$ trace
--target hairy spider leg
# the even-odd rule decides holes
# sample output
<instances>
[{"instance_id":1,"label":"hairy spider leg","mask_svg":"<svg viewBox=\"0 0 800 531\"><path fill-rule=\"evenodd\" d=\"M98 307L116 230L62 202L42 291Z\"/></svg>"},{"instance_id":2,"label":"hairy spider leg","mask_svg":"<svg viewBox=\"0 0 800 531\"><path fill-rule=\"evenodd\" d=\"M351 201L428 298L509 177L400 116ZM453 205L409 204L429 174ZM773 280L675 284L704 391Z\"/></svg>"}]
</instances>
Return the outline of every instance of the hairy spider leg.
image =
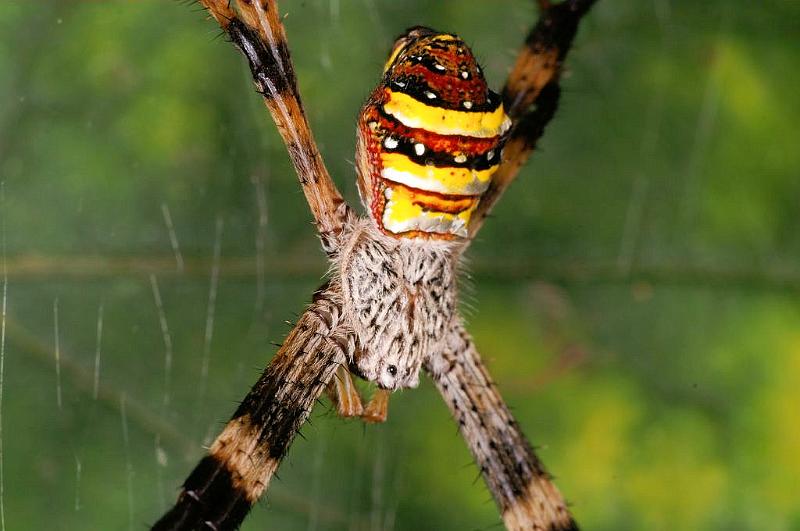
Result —
<instances>
[{"instance_id":1,"label":"hairy spider leg","mask_svg":"<svg viewBox=\"0 0 800 531\"><path fill-rule=\"evenodd\" d=\"M433 354L426 368L452 414L499 508L506 527L509 531L537 530L560 531L575 531L579 528L572 518L563 498L507 407L490 377L471 338L461 323L456 323L449 335L447 351Z\"/></svg>"},{"instance_id":2,"label":"hairy spider leg","mask_svg":"<svg viewBox=\"0 0 800 531\"><path fill-rule=\"evenodd\" d=\"M502 92L505 107L514 124L503 150L503 160L476 209L469 227L469 237L473 239L494 206L528 159L556 110L559 94L559 82L565 58L572 45L580 21L597 0L566 0L557 4L540 0L540 18L527 37L516 59Z\"/></svg>"},{"instance_id":3,"label":"hairy spider leg","mask_svg":"<svg viewBox=\"0 0 800 531\"><path fill-rule=\"evenodd\" d=\"M280 20L277 4L274 0L236 0L239 16L231 9L229 0L200 0L227 33L231 40L247 58L257 90L262 95L286 147L315 221L324 250L330 255L335 252L343 226L351 214L350 210L329 174L319 151L308 123L300 97L294 70L283 25Z\"/></svg>"},{"instance_id":4,"label":"hairy spider leg","mask_svg":"<svg viewBox=\"0 0 800 531\"><path fill-rule=\"evenodd\" d=\"M388 404L391 391L377 388L367 405L363 407L360 393L356 387L351 373L347 367L341 365L327 388L327 395L336 408L338 416L345 418L359 418L365 422L374 423L384 423L388 417Z\"/></svg>"},{"instance_id":5,"label":"hairy spider leg","mask_svg":"<svg viewBox=\"0 0 800 531\"><path fill-rule=\"evenodd\" d=\"M257 382L239 406L229 422L184 483L177 502L151 529L158 531L209 529L220 531L238 528L252 506L264 492L298 430L307 418L315 402L332 378L336 369L351 359L355 346L354 338L341 330L341 296L339 286L332 284L317 291L310 306L303 314Z\"/></svg>"},{"instance_id":6,"label":"hairy spider leg","mask_svg":"<svg viewBox=\"0 0 800 531\"><path fill-rule=\"evenodd\" d=\"M388 405L391 392L384 389L376 389L372 397L365 408L361 418L366 422L375 423L382 423L386 421L388 417Z\"/></svg>"},{"instance_id":7,"label":"hairy spider leg","mask_svg":"<svg viewBox=\"0 0 800 531\"><path fill-rule=\"evenodd\" d=\"M339 367L334 378L332 380L327 389L327 395L336 408L339 416L344 418L361 417L364 410L359 392L347 367L343 365Z\"/></svg>"}]
</instances>

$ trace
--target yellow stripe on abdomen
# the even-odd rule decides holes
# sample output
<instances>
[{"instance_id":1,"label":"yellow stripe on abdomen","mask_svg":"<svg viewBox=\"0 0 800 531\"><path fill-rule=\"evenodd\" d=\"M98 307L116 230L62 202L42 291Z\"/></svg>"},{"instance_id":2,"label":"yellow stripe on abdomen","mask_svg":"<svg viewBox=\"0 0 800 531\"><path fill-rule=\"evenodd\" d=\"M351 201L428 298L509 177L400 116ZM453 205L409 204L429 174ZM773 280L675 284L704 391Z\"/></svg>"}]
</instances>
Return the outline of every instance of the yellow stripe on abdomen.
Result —
<instances>
[{"instance_id":1,"label":"yellow stripe on abdomen","mask_svg":"<svg viewBox=\"0 0 800 531\"><path fill-rule=\"evenodd\" d=\"M459 199L448 198L405 187L401 185L396 185L385 188L384 195L386 203L382 218L382 223L385 229L396 234L412 231L418 231L426 233L445 234L463 237L467 235L467 226L471 215L479 201L478 197L466 197Z\"/></svg>"},{"instance_id":2,"label":"yellow stripe on abdomen","mask_svg":"<svg viewBox=\"0 0 800 531\"><path fill-rule=\"evenodd\" d=\"M501 103L494 111L487 112L450 110L425 104L404 93L386 89L390 99L383 105L384 111L398 120L404 125L411 128L424 129L430 132L443 135L456 135L483 138L488 138L503 135L511 125L510 119L506 115Z\"/></svg>"},{"instance_id":3,"label":"yellow stripe on abdomen","mask_svg":"<svg viewBox=\"0 0 800 531\"><path fill-rule=\"evenodd\" d=\"M405 155L398 153L382 153L381 157L382 165L381 176L387 180L421 190L451 195L480 195L488 188L492 174L496 171L497 165L481 171L468 168L452 167L438 167L426 165L420 165L414 162Z\"/></svg>"}]
</instances>

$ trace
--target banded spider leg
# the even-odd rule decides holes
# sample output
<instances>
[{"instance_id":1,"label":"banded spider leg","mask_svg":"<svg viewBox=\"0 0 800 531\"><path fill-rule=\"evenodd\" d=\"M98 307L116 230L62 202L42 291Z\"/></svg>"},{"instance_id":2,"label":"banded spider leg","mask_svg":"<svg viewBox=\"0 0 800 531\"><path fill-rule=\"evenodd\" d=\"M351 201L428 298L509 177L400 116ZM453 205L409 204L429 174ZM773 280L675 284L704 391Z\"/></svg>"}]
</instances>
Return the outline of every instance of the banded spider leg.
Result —
<instances>
[{"instance_id":1,"label":"banded spider leg","mask_svg":"<svg viewBox=\"0 0 800 531\"><path fill-rule=\"evenodd\" d=\"M355 349L354 337L341 327L341 291L337 284L329 284L319 289L314 295L311 305L301 316L277 353L209 449L208 453L193 470L184 483L176 504L153 526L154 530L236 529L265 490L295 435L307 418L315 402L328 384L337 368L345 364Z\"/></svg>"},{"instance_id":2,"label":"banded spider leg","mask_svg":"<svg viewBox=\"0 0 800 531\"><path fill-rule=\"evenodd\" d=\"M568 530L577 528L562 497L498 393L472 341L462 327L456 327L451 334L452 350L434 354L426 368L451 411L500 510L506 527L511 530L536 529ZM570 0L556 4L540 0L541 16L526 39L503 89L503 99L507 112L514 122L503 150L503 160L480 202L469 227L470 237L474 238L492 208L517 175L527 160L556 110L560 94L559 82L564 59L571 46L581 19L596 0Z\"/></svg>"},{"instance_id":3,"label":"banded spider leg","mask_svg":"<svg viewBox=\"0 0 800 531\"><path fill-rule=\"evenodd\" d=\"M451 350L434 354L426 368L451 411L500 510L507 529L516 531L531 529L572 530L578 528L571 516L561 495L501 398L466 331L459 325L451 333ZM514 179L532 152L557 108L560 95L559 81L564 59L571 46L581 19L596 0L569 0L556 4L540 0L541 17L529 34L503 89L504 104L514 123L503 151L503 160L490 185L480 202L469 227L470 237L474 237L494 205Z\"/></svg>"},{"instance_id":4,"label":"banded spider leg","mask_svg":"<svg viewBox=\"0 0 800 531\"><path fill-rule=\"evenodd\" d=\"M287 149L313 216L325 251L330 255L336 251L337 238L351 213L330 175L322 159L307 120L301 100L283 26L280 21L276 2L272 0L237 0L238 14L230 5L230 0L199 0L225 31L233 43L248 59L257 90L261 93Z\"/></svg>"},{"instance_id":5,"label":"banded spider leg","mask_svg":"<svg viewBox=\"0 0 800 531\"><path fill-rule=\"evenodd\" d=\"M449 334L449 349L430 359L426 369L445 401L459 427L460 432L467 443L478 467L501 512L506 528L511 531L536 530L568 531L578 529L563 498L502 399L466 330L459 322Z\"/></svg>"},{"instance_id":6,"label":"banded spider leg","mask_svg":"<svg viewBox=\"0 0 800 531\"><path fill-rule=\"evenodd\" d=\"M566 0L554 5L548 0L538 0L540 11L539 19L528 35L517 57L513 68L508 77L502 92L505 107L514 124L503 150L503 162L493 177L489 188L481 199L469 227L470 238L474 238L493 207L514 179L531 154L548 123L555 113L559 98L559 80L562 72L563 62L570 49L580 22L596 0Z\"/></svg>"}]
</instances>

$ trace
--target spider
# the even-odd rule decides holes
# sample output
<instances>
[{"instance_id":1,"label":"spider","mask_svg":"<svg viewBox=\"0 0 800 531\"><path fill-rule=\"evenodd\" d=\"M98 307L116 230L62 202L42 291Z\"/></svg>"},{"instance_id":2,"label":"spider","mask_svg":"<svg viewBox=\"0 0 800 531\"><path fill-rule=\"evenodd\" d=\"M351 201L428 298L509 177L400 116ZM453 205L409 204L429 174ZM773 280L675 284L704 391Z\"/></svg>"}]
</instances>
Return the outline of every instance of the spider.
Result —
<instances>
[{"instance_id":1,"label":"spider","mask_svg":"<svg viewBox=\"0 0 800 531\"><path fill-rule=\"evenodd\" d=\"M228 0L199 0L249 62L253 78L287 147L331 266L328 282L320 287L277 353L185 483L175 505L152 527L157 530L236 529L262 494L318 397L327 391L340 415L377 423L385 420L390 392L418 386L420 369L429 374L448 406L500 510L505 526L511 530L572 530L578 528L564 500L497 391L456 309L459 261L491 209L527 159L558 106L561 67L580 22L595 0L539 1L540 19L530 32L501 94L491 91L469 47L457 36L420 26L409 29L395 41L379 83L360 112L357 129L357 184L367 215L359 217L342 198L325 167L304 114L279 10L274 0L236 0L234 9ZM364 405L351 376L355 375L377 386L374 396Z\"/></svg>"}]
</instances>

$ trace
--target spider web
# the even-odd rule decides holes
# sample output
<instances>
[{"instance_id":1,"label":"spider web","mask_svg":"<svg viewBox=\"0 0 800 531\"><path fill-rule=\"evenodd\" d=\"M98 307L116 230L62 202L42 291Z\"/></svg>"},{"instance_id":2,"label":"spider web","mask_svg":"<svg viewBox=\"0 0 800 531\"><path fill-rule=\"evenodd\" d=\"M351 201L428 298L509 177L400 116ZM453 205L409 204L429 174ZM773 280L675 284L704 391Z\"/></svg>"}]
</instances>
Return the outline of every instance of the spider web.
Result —
<instances>
[{"instance_id":1,"label":"spider web","mask_svg":"<svg viewBox=\"0 0 800 531\"><path fill-rule=\"evenodd\" d=\"M761 529L800 526L797 486L800 430L788 420L800 410L800 303L800 246L797 70L796 7L795 3L627 1L600 4L584 26L571 59L562 106L538 153L487 224L470 256L471 288L465 302L472 330L506 398L587 528ZM3 232L2 331L0 342L0 529L135 529L151 522L173 501L180 483L259 373L327 269L284 150L253 90L242 61L193 7L176 3L43 0L35 3L8 1L0 20L0 175ZM338 421L323 400L245 529L486 529L498 525L497 512L441 400L427 383L393 397L386 426ZM417 23L460 33L474 48L495 88L500 84L533 17L528 0L465 2L311 0L282 8L307 112L333 176L351 203L357 202L352 163L355 116L377 78L394 35Z\"/></svg>"}]
</instances>

